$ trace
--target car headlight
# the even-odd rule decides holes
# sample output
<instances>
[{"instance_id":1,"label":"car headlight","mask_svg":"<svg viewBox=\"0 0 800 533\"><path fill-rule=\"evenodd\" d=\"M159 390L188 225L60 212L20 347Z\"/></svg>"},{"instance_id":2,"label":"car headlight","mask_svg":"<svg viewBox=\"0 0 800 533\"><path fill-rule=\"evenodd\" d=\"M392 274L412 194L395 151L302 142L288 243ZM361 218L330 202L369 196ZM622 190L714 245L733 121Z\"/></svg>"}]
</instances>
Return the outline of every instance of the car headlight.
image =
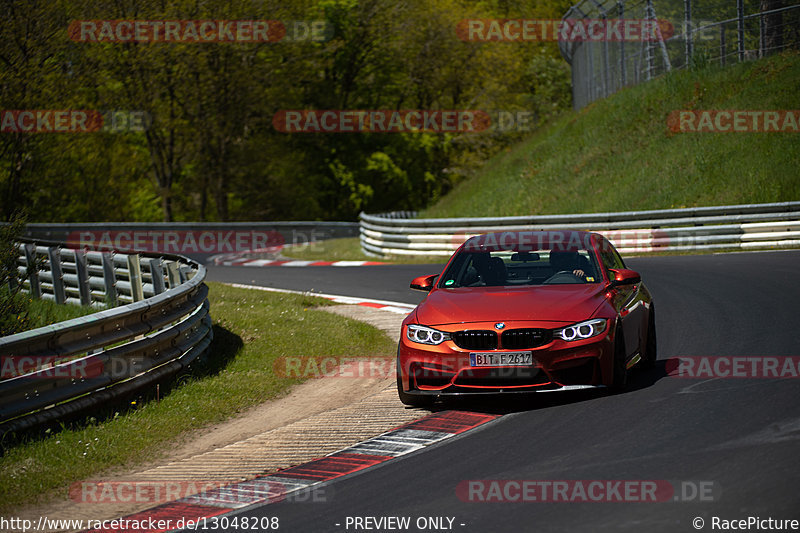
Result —
<instances>
[{"instance_id":1,"label":"car headlight","mask_svg":"<svg viewBox=\"0 0 800 533\"><path fill-rule=\"evenodd\" d=\"M607 319L593 319L559 329L554 331L554 336L565 341L584 340L599 335L605 331L607 324Z\"/></svg>"},{"instance_id":2,"label":"car headlight","mask_svg":"<svg viewBox=\"0 0 800 533\"><path fill-rule=\"evenodd\" d=\"M419 325L410 325L407 327L406 334L407 338L413 342L431 345L437 345L447 340L450 340L450 334L427 327Z\"/></svg>"}]
</instances>

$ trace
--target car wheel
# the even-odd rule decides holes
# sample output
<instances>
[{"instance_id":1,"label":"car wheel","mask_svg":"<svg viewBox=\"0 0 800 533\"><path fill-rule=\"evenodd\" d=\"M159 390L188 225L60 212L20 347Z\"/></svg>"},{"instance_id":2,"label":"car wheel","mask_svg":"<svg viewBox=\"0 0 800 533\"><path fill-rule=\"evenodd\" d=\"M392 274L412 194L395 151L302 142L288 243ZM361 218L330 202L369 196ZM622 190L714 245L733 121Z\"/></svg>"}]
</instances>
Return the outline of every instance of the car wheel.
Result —
<instances>
[{"instance_id":1,"label":"car wheel","mask_svg":"<svg viewBox=\"0 0 800 533\"><path fill-rule=\"evenodd\" d=\"M613 366L613 378L611 387L612 391L619 392L624 390L627 384L628 372L626 365L626 356L625 342L622 327L618 326L615 333L615 344Z\"/></svg>"},{"instance_id":2,"label":"car wheel","mask_svg":"<svg viewBox=\"0 0 800 533\"><path fill-rule=\"evenodd\" d=\"M641 366L642 368L647 369L654 367L657 360L657 342L654 311L654 307L651 306L649 314L645 351Z\"/></svg>"},{"instance_id":3,"label":"car wheel","mask_svg":"<svg viewBox=\"0 0 800 533\"><path fill-rule=\"evenodd\" d=\"M409 394L403 390L400 368L400 362L398 356L397 365L397 390L400 401L405 405L413 407L426 407L432 404L434 397L431 395L415 395Z\"/></svg>"}]
</instances>

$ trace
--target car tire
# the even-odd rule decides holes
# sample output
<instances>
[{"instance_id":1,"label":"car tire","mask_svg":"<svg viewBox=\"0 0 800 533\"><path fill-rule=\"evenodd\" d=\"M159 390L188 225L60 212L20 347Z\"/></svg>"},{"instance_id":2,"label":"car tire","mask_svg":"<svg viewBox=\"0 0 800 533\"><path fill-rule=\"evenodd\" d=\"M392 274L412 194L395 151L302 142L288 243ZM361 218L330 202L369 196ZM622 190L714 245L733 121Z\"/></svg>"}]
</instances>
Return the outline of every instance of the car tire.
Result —
<instances>
[{"instance_id":1,"label":"car tire","mask_svg":"<svg viewBox=\"0 0 800 533\"><path fill-rule=\"evenodd\" d=\"M649 313L647 335L644 355L641 364L641 368L645 369L649 369L655 366L657 359L657 341L654 308L652 304Z\"/></svg>"},{"instance_id":2,"label":"car tire","mask_svg":"<svg viewBox=\"0 0 800 533\"><path fill-rule=\"evenodd\" d=\"M433 395L417 395L409 394L403 390L402 380L400 368L399 356L397 362L397 370L396 374L397 378L397 390L400 401L405 405L413 407L426 407L432 404L434 399Z\"/></svg>"},{"instance_id":3,"label":"car tire","mask_svg":"<svg viewBox=\"0 0 800 533\"><path fill-rule=\"evenodd\" d=\"M627 387L628 370L626 364L626 353L624 336L622 328L620 324L615 331L613 369L611 390L615 392L621 392Z\"/></svg>"}]
</instances>

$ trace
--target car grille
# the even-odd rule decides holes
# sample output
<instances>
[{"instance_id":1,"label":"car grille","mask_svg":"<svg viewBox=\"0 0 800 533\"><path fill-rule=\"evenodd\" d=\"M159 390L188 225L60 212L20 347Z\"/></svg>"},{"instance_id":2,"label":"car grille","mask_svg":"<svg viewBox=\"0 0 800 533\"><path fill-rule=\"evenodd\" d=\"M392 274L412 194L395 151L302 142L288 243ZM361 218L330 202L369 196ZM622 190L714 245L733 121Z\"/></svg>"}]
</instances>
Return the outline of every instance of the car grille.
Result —
<instances>
[{"instance_id":1,"label":"car grille","mask_svg":"<svg viewBox=\"0 0 800 533\"><path fill-rule=\"evenodd\" d=\"M454 343L459 347L463 349L474 350L492 350L497 348L498 341L496 332L489 330L465 330L451 333L451 337Z\"/></svg>"},{"instance_id":2,"label":"car grille","mask_svg":"<svg viewBox=\"0 0 800 533\"><path fill-rule=\"evenodd\" d=\"M549 343L552 337L551 330L531 328L529 329L514 329L503 332L501 337L502 347L505 349L521 349L534 348Z\"/></svg>"}]
</instances>

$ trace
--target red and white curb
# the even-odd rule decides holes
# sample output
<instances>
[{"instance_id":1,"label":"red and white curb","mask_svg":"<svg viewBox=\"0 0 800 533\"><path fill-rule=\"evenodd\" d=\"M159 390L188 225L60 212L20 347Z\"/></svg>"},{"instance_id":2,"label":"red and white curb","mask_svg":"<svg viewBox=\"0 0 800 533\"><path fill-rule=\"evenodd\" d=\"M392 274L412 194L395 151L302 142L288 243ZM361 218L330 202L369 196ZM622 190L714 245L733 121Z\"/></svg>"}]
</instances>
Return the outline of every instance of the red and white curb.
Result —
<instances>
[{"instance_id":1,"label":"red and white curb","mask_svg":"<svg viewBox=\"0 0 800 533\"><path fill-rule=\"evenodd\" d=\"M276 266L291 267L323 266L346 267L384 265L389 263L374 261L321 261L299 260L281 260L259 259L247 259L243 258L235 259L214 258L211 262L218 266L233 266L256 267Z\"/></svg>"},{"instance_id":2,"label":"red and white curb","mask_svg":"<svg viewBox=\"0 0 800 533\"><path fill-rule=\"evenodd\" d=\"M384 300L363 298L312 292L304 291L298 291L242 284L229 283L228 286L247 289L252 289L273 292L306 295L323 298L339 303L369 307L405 315L409 314L416 306L416 305Z\"/></svg>"},{"instance_id":3,"label":"red and white curb","mask_svg":"<svg viewBox=\"0 0 800 533\"><path fill-rule=\"evenodd\" d=\"M208 257L207 262L219 266L246 266L253 267L276 266L298 267L315 266L324 266L347 267L362 266L383 265L389 263L376 261L325 261L265 259L259 259L247 258L257 253L266 253L274 255L279 255L281 251L289 250L292 245L284 245L250 250L242 252L219 254Z\"/></svg>"},{"instance_id":4,"label":"red and white curb","mask_svg":"<svg viewBox=\"0 0 800 533\"><path fill-rule=\"evenodd\" d=\"M348 267L382 265L388 264L383 262L367 261L315 261L293 260L286 260L238 259L239 260L225 261L214 263L218 266L233 266L256 267L275 266L294 267L321 266Z\"/></svg>"},{"instance_id":5,"label":"red and white curb","mask_svg":"<svg viewBox=\"0 0 800 533\"><path fill-rule=\"evenodd\" d=\"M185 525L188 521L198 522L254 505L263 505L282 501L290 494L357 472L362 471L460 434L497 419L500 415L455 411L442 411L403 425L390 431L321 458L271 474L258 477L250 481L240 482L157 506L151 509L130 515L121 520L128 524L135 523L145 525L139 529L103 529L87 530L92 533L113 532L159 533L170 529L151 528L147 525L160 521L175 524L181 519Z\"/></svg>"}]
</instances>

